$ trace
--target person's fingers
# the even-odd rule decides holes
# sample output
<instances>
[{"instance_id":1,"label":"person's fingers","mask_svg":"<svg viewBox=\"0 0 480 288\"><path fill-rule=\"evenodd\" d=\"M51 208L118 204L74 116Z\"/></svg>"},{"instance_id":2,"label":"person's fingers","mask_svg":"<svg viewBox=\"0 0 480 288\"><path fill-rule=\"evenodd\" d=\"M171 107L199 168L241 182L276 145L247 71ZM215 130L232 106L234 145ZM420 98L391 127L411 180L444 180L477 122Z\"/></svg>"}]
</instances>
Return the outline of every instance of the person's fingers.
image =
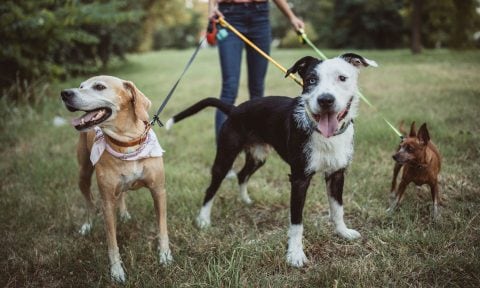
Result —
<instances>
[{"instance_id":1,"label":"person's fingers","mask_svg":"<svg viewBox=\"0 0 480 288\"><path fill-rule=\"evenodd\" d=\"M224 17L222 13L216 8L214 9L210 12L210 13L208 17L209 20L211 20L218 17Z\"/></svg>"},{"instance_id":2,"label":"person's fingers","mask_svg":"<svg viewBox=\"0 0 480 288\"><path fill-rule=\"evenodd\" d=\"M290 18L291 24L296 31L304 29L305 25L303 21L300 19L296 17L293 17L291 20Z\"/></svg>"}]
</instances>

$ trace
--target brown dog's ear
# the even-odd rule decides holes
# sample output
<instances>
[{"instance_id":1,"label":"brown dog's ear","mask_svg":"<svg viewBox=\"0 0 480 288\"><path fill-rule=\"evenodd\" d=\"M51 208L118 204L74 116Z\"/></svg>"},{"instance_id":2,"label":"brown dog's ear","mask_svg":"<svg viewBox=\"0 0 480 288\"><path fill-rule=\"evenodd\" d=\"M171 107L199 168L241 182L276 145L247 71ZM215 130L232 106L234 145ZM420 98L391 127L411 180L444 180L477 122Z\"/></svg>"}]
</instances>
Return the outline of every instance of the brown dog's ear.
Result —
<instances>
[{"instance_id":1,"label":"brown dog's ear","mask_svg":"<svg viewBox=\"0 0 480 288\"><path fill-rule=\"evenodd\" d=\"M290 74L299 72L298 73L303 80L304 77L308 67L313 64L316 64L321 62L321 60L311 56L305 56L297 61L294 65L287 70L285 77L288 77Z\"/></svg>"},{"instance_id":2,"label":"brown dog's ear","mask_svg":"<svg viewBox=\"0 0 480 288\"><path fill-rule=\"evenodd\" d=\"M372 66L373 67L378 67L378 64L374 61L363 57L357 54L351 53L346 53L339 56L341 58L347 62L351 64L357 68L364 67Z\"/></svg>"},{"instance_id":3,"label":"brown dog's ear","mask_svg":"<svg viewBox=\"0 0 480 288\"><path fill-rule=\"evenodd\" d=\"M129 81L124 81L123 84L125 88L130 94L132 97L132 102L134 109L134 111L136 118L142 121L147 121L149 120L148 109L150 108L151 104L150 100L137 88L133 82Z\"/></svg>"},{"instance_id":4,"label":"brown dog's ear","mask_svg":"<svg viewBox=\"0 0 480 288\"><path fill-rule=\"evenodd\" d=\"M425 145L430 141L430 138L426 123L423 123L419 129L418 132L418 138L424 146Z\"/></svg>"},{"instance_id":5,"label":"brown dog's ear","mask_svg":"<svg viewBox=\"0 0 480 288\"><path fill-rule=\"evenodd\" d=\"M409 136L410 137L416 137L417 134L416 133L415 121L413 121L411 125Z\"/></svg>"}]
</instances>

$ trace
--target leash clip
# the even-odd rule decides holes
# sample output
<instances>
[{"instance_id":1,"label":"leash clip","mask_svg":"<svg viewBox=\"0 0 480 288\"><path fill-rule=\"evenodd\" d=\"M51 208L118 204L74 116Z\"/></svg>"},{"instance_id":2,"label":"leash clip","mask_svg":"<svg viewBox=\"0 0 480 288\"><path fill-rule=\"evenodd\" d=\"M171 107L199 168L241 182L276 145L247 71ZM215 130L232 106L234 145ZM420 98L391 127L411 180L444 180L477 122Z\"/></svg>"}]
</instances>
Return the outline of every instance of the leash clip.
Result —
<instances>
[{"instance_id":1,"label":"leash clip","mask_svg":"<svg viewBox=\"0 0 480 288\"><path fill-rule=\"evenodd\" d=\"M154 115L152 121L150 123L151 127L152 126L156 125L154 124L157 123L159 127L163 127L164 125L159 118L158 115Z\"/></svg>"}]
</instances>

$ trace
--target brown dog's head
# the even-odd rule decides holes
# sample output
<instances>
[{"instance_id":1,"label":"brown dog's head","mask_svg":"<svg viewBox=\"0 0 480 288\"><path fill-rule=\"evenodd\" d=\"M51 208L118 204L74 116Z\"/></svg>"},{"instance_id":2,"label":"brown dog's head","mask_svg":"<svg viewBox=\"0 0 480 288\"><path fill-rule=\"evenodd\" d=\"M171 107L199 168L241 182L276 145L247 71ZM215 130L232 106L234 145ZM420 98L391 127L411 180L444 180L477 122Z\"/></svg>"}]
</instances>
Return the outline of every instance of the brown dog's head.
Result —
<instances>
[{"instance_id":1,"label":"brown dog's head","mask_svg":"<svg viewBox=\"0 0 480 288\"><path fill-rule=\"evenodd\" d=\"M430 138L426 123L423 123L417 133L415 126L415 122L412 122L410 132L407 136L403 138L399 148L397 152L392 156L395 161L400 164L411 163L416 163L420 162L425 154L426 149Z\"/></svg>"},{"instance_id":2,"label":"brown dog's head","mask_svg":"<svg viewBox=\"0 0 480 288\"><path fill-rule=\"evenodd\" d=\"M61 92L61 97L67 109L72 112L77 111L83 111L87 113L72 120L72 124L78 131L85 131L96 126L104 127L111 126L128 125L129 121L149 121L148 110L151 104L150 100L131 82L110 76L97 76L89 79L82 83L79 88L66 89Z\"/></svg>"}]
</instances>

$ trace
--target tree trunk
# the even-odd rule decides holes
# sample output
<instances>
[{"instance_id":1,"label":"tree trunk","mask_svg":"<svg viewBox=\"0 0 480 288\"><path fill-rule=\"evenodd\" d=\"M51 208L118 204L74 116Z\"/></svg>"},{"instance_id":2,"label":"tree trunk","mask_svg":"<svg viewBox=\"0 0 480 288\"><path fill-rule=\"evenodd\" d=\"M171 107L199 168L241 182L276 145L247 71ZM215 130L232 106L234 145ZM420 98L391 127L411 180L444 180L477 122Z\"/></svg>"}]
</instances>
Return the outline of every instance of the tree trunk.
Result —
<instances>
[{"instance_id":1,"label":"tree trunk","mask_svg":"<svg viewBox=\"0 0 480 288\"><path fill-rule=\"evenodd\" d=\"M411 30L412 34L411 41L411 50L413 54L417 54L421 53L422 48L421 39L421 4L422 0L412 0L412 19Z\"/></svg>"}]
</instances>

